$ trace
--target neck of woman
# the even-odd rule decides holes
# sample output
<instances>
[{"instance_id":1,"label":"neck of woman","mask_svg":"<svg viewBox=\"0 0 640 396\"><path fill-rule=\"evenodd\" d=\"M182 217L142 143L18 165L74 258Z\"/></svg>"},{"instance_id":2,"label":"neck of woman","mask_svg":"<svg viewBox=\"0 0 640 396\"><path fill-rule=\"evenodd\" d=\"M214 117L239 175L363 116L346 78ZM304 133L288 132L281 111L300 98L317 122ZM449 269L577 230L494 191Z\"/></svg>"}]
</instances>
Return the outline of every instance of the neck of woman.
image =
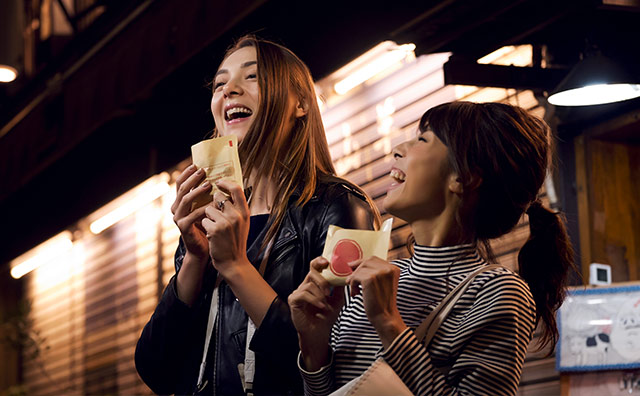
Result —
<instances>
[{"instance_id":1,"label":"neck of woman","mask_svg":"<svg viewBox=\"0 0 640 396\"><path fill-rule=\"evenodd\" d=\"M456 220L454 214L445 212L434 218L427 218L417 219L409 222L415 241L418 245L436 247L453 246L462 244L471 243L471 239Z\"/></svg>"},{"instance_id":2,"label":"neck of woman","mask_svg":"<svg viewBox=\"0 0 640 396\"><path fill-rule=\"evenodd\" d=\"M270 214L272 210L277 188L276 183L269 179L265 178L259 178L250 177L246 185L251 188L251 192L248 198L248 203L251 215L266 214Z\"/></svg>"}]
</instances>

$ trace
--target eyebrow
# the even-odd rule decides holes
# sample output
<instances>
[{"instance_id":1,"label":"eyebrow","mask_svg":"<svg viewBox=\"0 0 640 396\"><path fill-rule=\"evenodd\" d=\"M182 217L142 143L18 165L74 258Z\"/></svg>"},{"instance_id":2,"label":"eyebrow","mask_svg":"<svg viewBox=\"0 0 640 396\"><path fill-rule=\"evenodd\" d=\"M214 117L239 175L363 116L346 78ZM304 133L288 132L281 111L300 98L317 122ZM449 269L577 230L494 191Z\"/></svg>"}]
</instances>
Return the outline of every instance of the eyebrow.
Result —
<instances>
[{"instance_id":1,"label":"eyebrow","mask_svg":"<svg viewBox=\"0 0 640 396\"><path fill-rule=\"evenodd\" d=\"M240 66L240 68L246 68L253 65L257 64L257 61L249 61L242 63ZM221 69L215 74L214 78L221 74L229 73L227 69Z\"/></svg>"}]
</instances>

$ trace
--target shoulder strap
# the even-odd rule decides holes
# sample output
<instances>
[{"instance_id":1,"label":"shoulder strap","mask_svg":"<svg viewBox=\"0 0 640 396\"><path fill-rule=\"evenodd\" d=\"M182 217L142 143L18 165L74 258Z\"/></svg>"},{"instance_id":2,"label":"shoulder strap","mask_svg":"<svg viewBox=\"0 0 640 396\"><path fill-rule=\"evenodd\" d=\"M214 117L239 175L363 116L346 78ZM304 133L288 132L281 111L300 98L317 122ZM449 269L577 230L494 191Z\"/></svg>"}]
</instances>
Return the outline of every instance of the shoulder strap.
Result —
<instances>
[{"instance_id":1,"label":"shoulder strap","mask_svg":"<svg viewBox=\"0 0 640 396\"><path fill-rule=\"evenodd\" d=\"M419 341L423 342L425 346L429 345L433 337L442 323L458 300L460 296L462 296L475 277L479 274L486 271L497 268L503 268L499 265L494 264L481 267L469 275L462 281L447 295L443 299L437 307L435 308L415 331L417 337Z\"/></svg>"}]
</instances>

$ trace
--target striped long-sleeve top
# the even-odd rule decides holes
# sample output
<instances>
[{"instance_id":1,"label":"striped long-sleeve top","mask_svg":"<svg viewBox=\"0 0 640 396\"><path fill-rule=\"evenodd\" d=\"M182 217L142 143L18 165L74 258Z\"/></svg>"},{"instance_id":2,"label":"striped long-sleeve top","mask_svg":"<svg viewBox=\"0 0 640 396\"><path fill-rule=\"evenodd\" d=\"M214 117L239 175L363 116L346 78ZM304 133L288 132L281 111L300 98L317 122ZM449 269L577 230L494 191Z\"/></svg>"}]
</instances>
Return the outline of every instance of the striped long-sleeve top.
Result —
<instances>
[{"instance_id":1,"label":"striped long-sleeve top","mask_svg":"<svg viewBox=\"0 0 640 396\"><path fill-rule=\"evenodd\" d=\"M301 371L305 384L305 395L326 395L364 372L377 357L382 356L415 395L516 395L518 385L526 353L535 325L535 304L528 286L520 276L505 268L498 268L480 273L460 298L436 333L430 345L426 347L417 340L414 330L449 292L471 272L486 264L473 245L434 248L415 245L412 258L393 261L401 270L397 295L397 306L404 321L408 328L395 339L388 349L384 350L375 329L367 319L361 294L348 300L332 330L331 339L332 358L330 364L316 372ZM446 376L440 369L451 367Z\"/></svg>"}]
</instances>

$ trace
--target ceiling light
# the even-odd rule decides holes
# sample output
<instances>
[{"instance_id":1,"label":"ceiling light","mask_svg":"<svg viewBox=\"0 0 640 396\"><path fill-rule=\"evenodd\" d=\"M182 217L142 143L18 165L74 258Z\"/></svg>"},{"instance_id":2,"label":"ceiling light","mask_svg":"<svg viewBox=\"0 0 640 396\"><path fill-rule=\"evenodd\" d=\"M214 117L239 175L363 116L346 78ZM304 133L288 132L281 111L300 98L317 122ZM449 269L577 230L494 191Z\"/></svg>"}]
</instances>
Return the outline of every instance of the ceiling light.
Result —
<instances>
[{"instance_id":1,"label":"ceiling light","mask_svg":"<svg viewBox=\"0 0 640 396\"><path fill-rule=\"evenodd\" d=\"M549 96L547 100L551 104L558 106L583 106L596 105L617 102L640 97L640 81L631 77L618 65L600 53L596 53L581 60L558 85Z\"/></svg>"},{"instance_id":2,"label":"ceiling light","mask_svg":"<svg viewBox=\"0 0 640 396\"><path fill-rule=\"evenodd\" d=\"M59 258L64 254L71 251L73 244L70 231L64 231L20 256L11 262L11 276L17 280L26 274L42 266Z\"/></svg>"},{"instance_id":3,"label":"ceiling light","mask_svg":"<svg viewBox=\"0 0 640 396\"><path fill-rule=\"evenodd\" d=\"M18 74L16 69L10 66L6 65L0 65L0 82L2 83L6 83L11 82L15 80Z\"/></svg>"},{"instance_id":4,"label":"ceiling light","mask_svg":"<svg viewBox=\"0 0 640 396\"><path fill-rule=\"evenodd\" d=\"M14 81L18 75L18 69L21 68L24 51L24 42L22 29L24 25L24 19L23 2L15 1L0 1L0 83L8 83Z\"/></svg>"},{"instance_id":5,"label":"ceiling light","mask_svg":"<svg viewBox=\"0 0 640 396\"><path fill-rule=\"evenodd\" d=\"M90 224L91 233L98 234L123 219L160 197L169 191L170 187L168 183L169 176L166 172L159 175L154 176L132 190L131 194L116 200L106 206L113 208L105 214L101 216Z\"/></svg>"}]
</instances>

